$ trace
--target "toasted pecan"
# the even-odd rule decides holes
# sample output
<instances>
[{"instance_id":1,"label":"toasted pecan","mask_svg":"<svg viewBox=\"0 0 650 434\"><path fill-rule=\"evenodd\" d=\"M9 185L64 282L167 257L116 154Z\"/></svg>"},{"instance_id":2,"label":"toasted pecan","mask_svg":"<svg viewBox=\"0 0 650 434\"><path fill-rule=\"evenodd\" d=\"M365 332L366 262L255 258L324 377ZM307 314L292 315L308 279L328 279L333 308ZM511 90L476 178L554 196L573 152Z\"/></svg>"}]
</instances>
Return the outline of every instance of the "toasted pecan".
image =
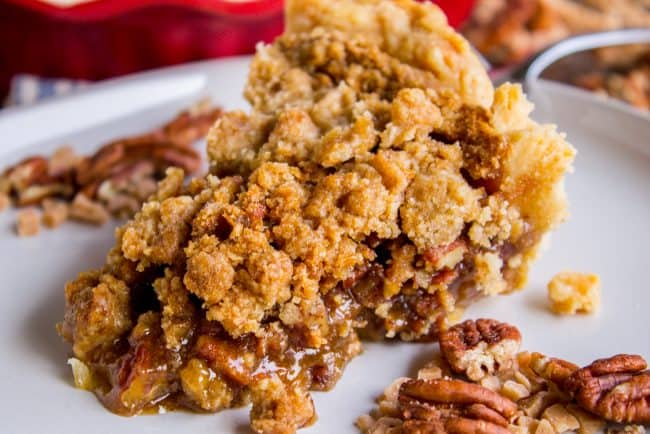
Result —
<instances>
[{"instance_id":1,"label":"toasted pecan","mask_svg":"<svg viewBox=\"0 0 650 434\"><path fill-rule=\"evenodd\" d=\"M499 394L479 385L466 382L461 380L447 379L442 379L438 380L410 380L403 383L399 393L419 400L433 403L462 405L469 406L475 404L481 404L501 414L507 418L513 415L516 411L517 407L515 403Z\"/></svg>"},{"instance_id":2,"label":"toasted pecan","mask_svg":"<svg viewBox=\"0 0 650 434\"><path fill-rule=\"evenodd\" d=\"M507 433L508 420L515 414L517 407L515 403L490 390L478 385L459 380L443 379L439 380L408 380L401 385L398 398L401 411L405 421L403 428L405 433L463 433L472 432Z\"/></svg>"},{"instance_id":3,"label":"toasted pecan","mask_svg":"<svg viewBox=\"0 0 650 434\"><path fill-rule=\"evenodd\" d=\"M650 423L650 371L646 370L647 364L643 357L635 355L620 354L609 358L600 359L585 367L578 370L565 380L564 387L576 400L578 404L589 411L598 415L607 420L620 423Z\"/></svg>"},{"instance_id":4,"label":"toasted pecan","mask_svg":"<svg viewBox=\"0 0 650 434\"><path fill-rule=\"evenodd\" d=\"M509 324L490 319L480 319L476 320L468 320L452 327L439 334L440 348L444 358L448 361L454 372L466 374L472 380L479 380L487 374L491 374L503 365L510 365L516 356L521 340L521 335L517 328Z\"/></svg>"}]
</instances>

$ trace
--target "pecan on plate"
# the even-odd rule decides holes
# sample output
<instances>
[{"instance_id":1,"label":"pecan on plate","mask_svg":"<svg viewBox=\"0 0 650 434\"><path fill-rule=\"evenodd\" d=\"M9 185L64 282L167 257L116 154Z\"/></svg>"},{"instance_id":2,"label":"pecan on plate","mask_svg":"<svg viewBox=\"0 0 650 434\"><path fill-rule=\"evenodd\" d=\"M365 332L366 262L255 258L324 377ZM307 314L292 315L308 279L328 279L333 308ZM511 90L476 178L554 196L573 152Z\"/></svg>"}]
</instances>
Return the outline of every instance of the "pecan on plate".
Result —
<instances>
[{"instance_id":1,"label":"pecan on plate","mask_svg":"<svg viewBox=\"0 0 650 434\"><path fill-rule=\"evenodd\" d=\"M439 337L441 351L444 357L449 363L454 372L465 374L471 381L477 381L501 368L505 368L512 364L520 345L521 335L517 328L511 325L491 319L479 319L475 320L469 320L456 325L441 333Z\"/></svg>"},{"instance_id":2,"label":"pecan on plate","mask_svg":"<svg viewBox=\"0 0 650 434\"><path fill-rule=\"evenodd\" d=\"M507 427L510 419L517 411L517 405L510 400L482 386L460 380L448 379L436 380L409 380L403 383L400 389L398 399L401 412L404 419L404 433L458 433L475 432L508 433Z\"/></svg>"},{"instance_id":3,"label":"pecan on plate","mask_svg":"<svg viewBox=\"0 0 650 434\"><path fill-rule=\"evenodd\" d=\"M564 387L576 400L578 404L587 410L600 416L607 420L620 423L650 423L650 371L646 370L647 364L642 356L621 354L605 359L600 359L587 366L576 371L564 382Z\"/></svg>"},{"instance_id":4,"label":"pecan on plate","mask_svg":"<svg viewBox=\"0 0 650 434\"><path fill-rule=\"evenodd\" d=\"M6 181L8 189L15 191L22 191L30 186L41 182L45 180L49 179L48 172L48 163L47 159L41 156L33 156L25 159L5 170L2 176Z\"/></svg>"},{"instance_id":5,"label":"pecan on plate","mask_svg":"<svg viewBox=\"0 0 650 434\"><path fill-rule=\"evenodd\" d=\"M161 130L165 137L182 146L189 146L195 141L203 137L209 129L221 115L224 111L220 108L211 106L210 101L202 101L191 108L180 113L172 120L163 126Z\"/></svg>"},{"instance_id":6,"label":"pecan on plate","mask_svg":"<svg viewBox=\"0 0 650 434\"><path fill-rule=\"evenodd\" d=\"M119 140L108 144L99 149L93 156L82 161L77 172L77 183L83 187L108 179L128 165L140 161L147 160L153 162L156 168L161 171L170 166L178 166L190 174L198 169L201 162L200 155L192 149L184 146L178 145L171 141L164 138L158 138L153 135L145 135L132 138Z\"/></svg>"},{"instance_id":7,"label":"pecan on plate","mask_svg":"<svg viewBox=\"0 0 650 434\"><path fill-rule=\"evenodd\" d=\"M103 205L90 199L82 193L78 193L75 197L69 209L69 215L72 219L83 222L96 225L102 225L108 221L110 217L108 212Z\"/></svg>"},{"instance_id":8,"label":"pecan on plate","mask_svg":"<svg viewBox=\"0 0 650 434\"><path fill-rule=\"evenodd\" d=\"M68 179L64 176L51 176L48 171L48 160L41 156L35 156L24 159L15 165L8 168L1 177L3 186L4 193L13 195L16 205L21 207L40 203L44 198L56 196L64 197L68 197L73 193L73 188Z\"/></svg>"}]
</instances>

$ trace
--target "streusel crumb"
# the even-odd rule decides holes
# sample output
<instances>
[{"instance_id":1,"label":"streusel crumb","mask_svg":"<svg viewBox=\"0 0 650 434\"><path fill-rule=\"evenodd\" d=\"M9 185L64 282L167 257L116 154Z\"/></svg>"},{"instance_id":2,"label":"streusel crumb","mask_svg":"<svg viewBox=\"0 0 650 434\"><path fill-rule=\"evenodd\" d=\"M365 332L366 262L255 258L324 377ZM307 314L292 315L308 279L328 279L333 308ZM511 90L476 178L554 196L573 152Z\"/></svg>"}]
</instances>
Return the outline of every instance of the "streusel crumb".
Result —
<instances>
[{"instance_id":1,"label":"streusel crumb","mask_svg":"<svg viewBox=\"0 0 650 434\"><path fill-rule=\"evenodd\" d=\"M493 88L484 68L466 40L450 27L444 14L440 9L408 0L366 0L362 1L348 0L289 0L287 4L287 11L290 17L287 28L288 33L298 33L307 32L316 27L321 27L342 32L348 38L363 37L403 63L431 72L435 77L433 85L437 89L448 88L454 91L465 102L487 107L491 105Z\"/></svg>"},{"instance_id":2,"label":"streusel crumb","mask_svg":"<svg viewBox=\"0 0 650 434\"><path fill-rule=\"evenodd\" d=\"M551 304L550 307L553 312L564 315L572 315L578 313L592 313L598 310L600 306L600 279L598 275L589 273L583 273L566 271L556 274L548 284L548 297Z\"/></svg>"}]
</instances>

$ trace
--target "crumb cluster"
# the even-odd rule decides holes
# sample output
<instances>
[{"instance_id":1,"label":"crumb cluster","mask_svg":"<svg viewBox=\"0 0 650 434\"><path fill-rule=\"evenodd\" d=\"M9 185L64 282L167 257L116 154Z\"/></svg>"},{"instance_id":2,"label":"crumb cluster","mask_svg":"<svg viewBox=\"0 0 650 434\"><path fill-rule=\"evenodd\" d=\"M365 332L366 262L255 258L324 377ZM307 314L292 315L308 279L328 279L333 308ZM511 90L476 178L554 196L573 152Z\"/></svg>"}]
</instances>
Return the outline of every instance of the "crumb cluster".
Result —
<instances>
[{"instance_id":1,"label":"crumb cluster","mask_svg":"<svg viewBox=\"0 0 650 434\"><path fill-rule=\"evenodd\" d=\"M548 284L548 297L551 304L551 310L558 314L570 315L578 313L592 313L598 310L600 306L600 280L599 275L567 271L556 274Z\"/></svg>"}]
</instances>

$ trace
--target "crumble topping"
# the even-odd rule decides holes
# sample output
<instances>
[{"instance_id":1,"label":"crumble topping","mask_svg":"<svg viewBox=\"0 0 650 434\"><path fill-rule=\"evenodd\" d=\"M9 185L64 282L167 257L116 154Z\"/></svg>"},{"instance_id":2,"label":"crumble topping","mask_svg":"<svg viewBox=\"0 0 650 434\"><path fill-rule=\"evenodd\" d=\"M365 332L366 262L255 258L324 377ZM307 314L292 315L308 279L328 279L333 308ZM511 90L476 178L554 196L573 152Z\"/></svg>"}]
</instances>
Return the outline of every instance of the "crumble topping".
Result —
<instances>
[{"instance_id":1,"label":"crumble topping","mask_svg":"<svg viewBox=\"0 0 650 434\"><path fill-rule=\"evenodd\" d=\"M253 61L245 93L253 110L224 113L208 134L209 175L185 183L182 169L168 169L155 194L116 234L117 241L102 269L84 274L66 286L66 315L60 332L73 344L74 356L91 367L99 385L93 391L111 411L130 416L164 400L182 407L208 412L252 403L251 424L255 432L290 433L316 420L310 391L333 388L349 360L361 352L360 337L434 341L446 322L457 320L464 306L481 297L520 288L542 235L566 217L562 180L575 151L553 127L538 125L527 117L531 108L519 86L485 87L478 94L421 62L436 50L420 53L417 49L452 31L435 21L437 8L408 1L336 1L334 9L319 0L308 0L305 11L323 9L317 29L301 29L303 16L289 3L288 32L271 45L260 47ZM413 20L397 36L414 32L414 43L337 27L333 15L359 7L371 23L391 7ZM448 59L459 75L470 74L473 56L461 42ZM95 316L101 304L111 308L109 315Z\"/></svg>"},{"instance_id":2,"label":"crumble topping","mask_svg":"<svg viewBox=\"0 0 650 434\"><path fill-rule=\"evenodd\" d=\"M43 212L42 222L44 226L51 229L59 227L61 224L67 220L70 212L68 204L63 201L48 198L48 199L43 200L42 204Z\"/></svg>"},{"instance_id":3,"label":"crumble topping","mask_svg":"<svg viewBox=\"0 0 650 434\"><path fill-rule=\"evenodd\" d=\"M305 2L298 0L289 0L287 4L287 13L289 17L287 28L288 33L303 33L317 27L321 27L342 32L346 39L362 36L381 50L396 58L401 62L432 73L436 80L430 86L436 88L449 88L459 95L463 101L473 105L488 107L492 101L492 86L479 60L472 52L468 42L448 25L445 15L440 9L431 7L408 0L389 1L385 0L344 1L312 0Z\"/></svg>"}]
</instances>

